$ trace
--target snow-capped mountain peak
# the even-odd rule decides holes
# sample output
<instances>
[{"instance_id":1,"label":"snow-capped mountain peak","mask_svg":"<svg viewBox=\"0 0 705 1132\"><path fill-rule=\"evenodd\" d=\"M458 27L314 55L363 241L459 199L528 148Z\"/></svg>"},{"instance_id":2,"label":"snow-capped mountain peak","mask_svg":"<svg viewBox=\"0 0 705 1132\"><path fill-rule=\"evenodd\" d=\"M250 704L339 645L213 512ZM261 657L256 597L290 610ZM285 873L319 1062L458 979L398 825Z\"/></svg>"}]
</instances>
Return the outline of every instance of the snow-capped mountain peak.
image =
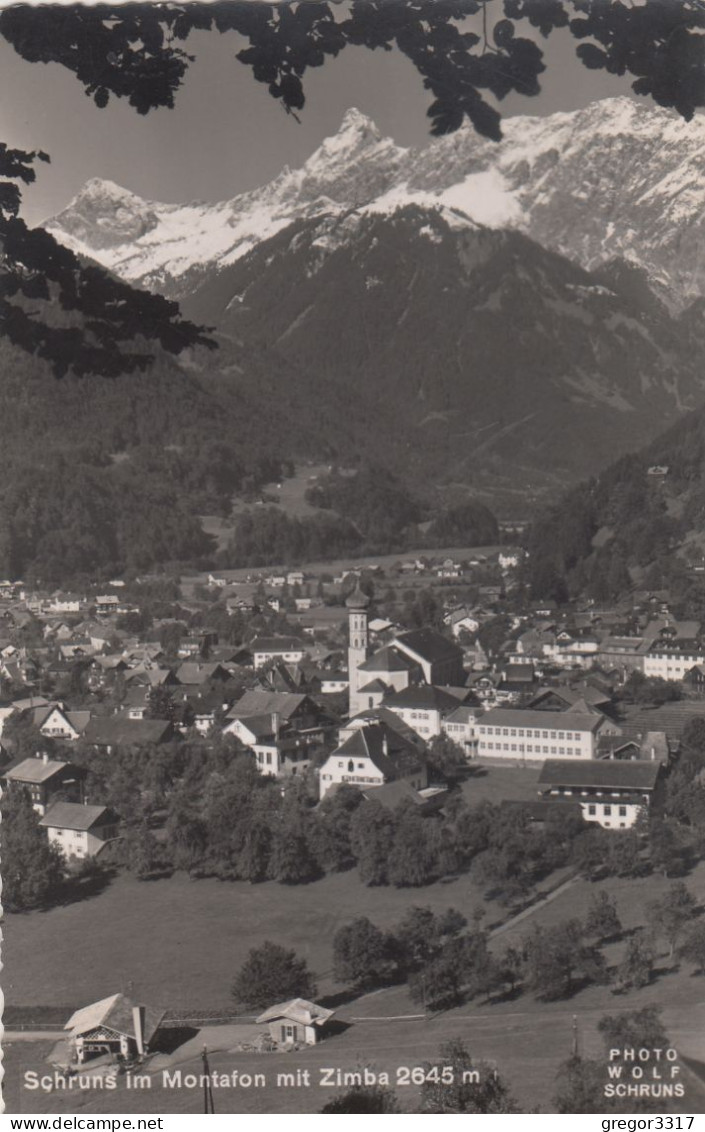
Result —
<instances>
[{"instance_id":1,"label":"snow-capped mountain peak","mask_svg":"<svg viewBox=\"0 0 705 1132\"><path fill-rule=\"evenodd\" d=\"M292 222L354 210L388 213L409 204L452 211L455 223L518 228L549 249L573 259L589 269L617 257L640 265L665 300L680 307L705 290L705 120L697 117L689 124L671 112L622 96L603 100L578 110L541 117L522 116L505 120L503 142L496 144L478 136L469 125L416 151L403 148L382 134L374 122L354 107L346 112L336 133L325 139L299 169L286 169L268 185L220 203L164 204L145 200L114 183L94 177L47 227L62 241L131 281L181 298L207 273L225 267Z\"/></svg>"}]
</instances>

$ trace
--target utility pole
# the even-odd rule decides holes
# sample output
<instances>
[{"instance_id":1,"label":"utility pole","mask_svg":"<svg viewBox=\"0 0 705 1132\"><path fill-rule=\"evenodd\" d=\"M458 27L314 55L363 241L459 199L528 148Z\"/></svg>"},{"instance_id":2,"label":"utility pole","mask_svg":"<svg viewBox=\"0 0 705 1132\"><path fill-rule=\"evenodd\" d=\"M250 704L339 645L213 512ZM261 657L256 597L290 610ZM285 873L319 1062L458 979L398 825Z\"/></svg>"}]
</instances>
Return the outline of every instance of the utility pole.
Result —
<instances>
[{"instance_id":1,"label":"utility pole","mask_svg":"<svg viewBox=\"0 0 705 1132\"><path fill-rule=\"evenodd\" d=\"M208 1061L207 1048L204 1044L202 1054L202 1058L204 1074L203 1078L204 1096L204 1114L215 1114L210 1070Z\"/></svg>"},{"instance_id":2,"label":"utility pole","mask_svg":"<svg viewBox=\"0 0 705 1132\"><path fill-rule=\"evenodd\" d=\"M579 1036L577 1015L573 1013L572 1020L572 1054L573 1058L578 1058L579 1054Z\"/></svg>"}]
</instances>

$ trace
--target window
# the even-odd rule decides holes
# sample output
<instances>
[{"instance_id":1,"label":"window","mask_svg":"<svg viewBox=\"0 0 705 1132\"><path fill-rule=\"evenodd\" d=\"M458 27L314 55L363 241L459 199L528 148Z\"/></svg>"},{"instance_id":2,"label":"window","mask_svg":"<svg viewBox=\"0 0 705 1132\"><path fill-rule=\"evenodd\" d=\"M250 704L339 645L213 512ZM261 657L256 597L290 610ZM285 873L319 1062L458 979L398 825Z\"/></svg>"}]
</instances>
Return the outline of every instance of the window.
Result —
<instances>
[{"instance_id":1,"label":"window","mask_svg":"<svg viewBox=\"0 0 705 1132\"><path fill-rule=\"evenodd\" d=\"M620 818L621 817L626 817L627 815L627 808L626 806L622 806L620 805L618 810Z\"/></svg>"},{"instance_id":2,"label":"window","mask_svg":"<svg viewBox=\"0 0 705 1132\"><path fill-rule=\"evenodd\" d=\"M604 805L603 808L603 813L606 815L611 815L612 809L611 805Z\"/></svg>"},{"instance_id":3,"label":"window","mask_svg":"<svg viewBox=\"0 0 705 1132\"><path fill-rule=\"evenodd\" d=\"M591 815L596 815L596 807L594 804L590 804L589 806L588 804L588 814Z\"/></svg>"}]
</instances>

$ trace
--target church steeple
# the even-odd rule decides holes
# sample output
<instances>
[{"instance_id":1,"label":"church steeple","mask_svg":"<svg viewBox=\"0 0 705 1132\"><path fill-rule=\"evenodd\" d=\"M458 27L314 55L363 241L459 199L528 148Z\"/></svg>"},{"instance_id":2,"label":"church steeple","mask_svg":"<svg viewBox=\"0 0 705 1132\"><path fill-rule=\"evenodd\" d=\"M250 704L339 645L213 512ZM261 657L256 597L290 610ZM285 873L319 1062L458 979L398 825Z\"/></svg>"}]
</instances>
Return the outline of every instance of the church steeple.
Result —
<instances>
[{"instance_id":1,"label":"church steeple","mask_svg":"<svg viewBox=\"0 0 705 1132\"><path fill-rule=\"evenodd\" d=\"M368 613L370 598L362 591L358 577L355 588L345 601L348 610L349 632L348 664L349 684L349 712L351 716L358 713L365 706L359 699L358 692L362 675L358 670L360 665L368 658Z\"/></svg>"}]
</instances>

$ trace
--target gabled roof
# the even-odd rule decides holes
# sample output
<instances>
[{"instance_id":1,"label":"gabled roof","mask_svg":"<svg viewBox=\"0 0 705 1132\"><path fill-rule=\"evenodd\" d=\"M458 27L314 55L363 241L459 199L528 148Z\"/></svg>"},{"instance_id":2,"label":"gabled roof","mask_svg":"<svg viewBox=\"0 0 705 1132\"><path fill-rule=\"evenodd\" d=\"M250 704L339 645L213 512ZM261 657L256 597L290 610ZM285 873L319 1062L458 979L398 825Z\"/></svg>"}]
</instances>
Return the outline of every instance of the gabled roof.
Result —
<instances>
[{"instance_id":1,"label":"gabled roof","mask_svg":"<svg viewBox=\"0 0 705 1132\"><path fill-rule=\"evenodd\" d=\"M282 652L305 651L305 642L296 637L261 637L252 641L249 647L253 653L260 652Z\"/></svg>"},{"instance_id":2,"label":"gabled roof","mask_svg":"<svg viewBox=\"0 0 705 1132\"><path fill-rule=\"evenodd\" d=\"M538 779L538 786L566 786L604 788L625 788L635 790L648 790L653 789L660 771L660 763L656 761L599 759L595 760L560 760L547 759L543 766Z\"/></svg>"},{"instance_id":3,"label":"gabled roof","mask_svg":"<svg viewBox=\"0 0 705 1132\"><path fill-rule=\"evenodd\" d=\"M454 711L458 706L458 699L441 688L429 685L413 685L394 693L387 698L385 702L390 709L399 708L433 711L437 711L444 714Z\"/></svg>"},{"instance_id":4,"label":"gabled roof","mask_svg":"<svg viewBox=\"0 0 705 1132\"><path fill-rule=\"evenodd\" d=\"M87 741L96 745L143 744L163 742L171 733L172 729L168 721L156 719L131 719L124 714L104 717L92 717L84 734Z\"/></svg>"},{"instance_id":5,"label":"gabled roof","mask_svg":"<svg viewBox=\"0 0 705 1132\"><path fill-rule=\"evenodd\" d=\"M76 1011L64 1026L64 1030L70 1030L75 1038L87 1034L96 1029L103 1026L129 1037L135 1038L133 1009L137 1004L122 994L118 993ZM157 1030L164 1016L165 1012L146 1005L144 1025L144 1040L149 1043Z\"/></svg>"},{"instance_id":6,"label":"gabled roof","mask_svg":"<svg viewBox=\"0 0 705 1132\"><path fill-rule=\"evenodd\" d=\"M47 811L38 824L45 827L68 829L79 831L89 830L97 824L113 824L119 821L119 817L110 807L69 802L55 802Z\"/></svg>"},{"instance_id":7,"label":"gabled roof","mask_svg":"<svg viewBox=\"0 0 705 1132\"><path fill-rule=\"evenodd\" d=\"M380 679L376 678L358 689L360 693L368 693L375 694L380 693L384 694L389 691L389 686Z\"/></svg>"},{"instance_id":8,"label":"gabled roof","mask_svg":"<svg viewBox=\"0 0 705 1132\"><path fill-rule=\"evenodd\" d=\"M407 672L418 666L416 662L393 647L388 645L378 650L358 666L358 670L369 672Z\"/></svg>"},{"instance_id":9,"label":"gabled roof","mask_svg":"<svg viewBox=\"0 0 705 1132\"><path fill-rule=\"evenodd\" d=\"M386 809L395 810L400 803L407 801L414 805L421 806L425 805L425 798L406 780L401 779L374 786L366 786L361 789L366 799L376 801Z\"/></svg>"},{"instance_id":10,"label":"gabled roof","mask_svg":"<svg viewBox=\"0 0 705 1132\"><path fill-rule=\"evenodd\" d=\"M387 779L392 779L412 772L423 766L423 761L416 747L397 732L381 723L358 727L330 757L366 758L371 760Z\"/></svg>"},{"instance_id":11,"label":"gabled roof","mask_svg":"<svg viewBox=\"0 0 705 1132\"><path fill-rule=\"evenodd\" d=\"M271 736L273 735L272 714L264 714L255 716L239 717L231 723L237 722L246 728L256 739Z\"/></svg>"},{"instance_id":12,"label":"gabled roof","mask_svg":"<svg viewBox=\"0 0 705 1132\"><path fill-rule=\"evenodd\" d=\"M230 676L227 670L220 663L190 662L185 662L177 669L176 674L179 683L189 685L197 685L209 682L214 679L223 679L228 680Z\"/></svg>"},{"instance_id":13,"label":"gabled roof","mask_svg":"<svg viewBox=\"0 0 705 1132\"><path fill-rule=\"evenodd\" d=\"M280 1018L285 1018L306 1026L322 1026L335 1012L322 1007L310 1001L299 998L296 998L270 1007L257 1017L255 1021L259 1024L275 1021Z\"/></svg>"},{"instance_id":14,"label":"gabled roof","mask_svg":"<svg viewBox=\"0 0 705 1132\"><path fill-rule=\"evenodd\" d=\"M35 784L39 784L49 780L56 774L70 766L66 761L47 760L37 757L29 757L3 773L8 780Z\"/></svg>"},{"instance_id":15,"label":"gabled roof","mask_svg":"<svg viewBox=\"0 0 705 1132\"><path fill-rule=\"evenodd\" d=\"M296 713L299 709L308 704L315 708L314 704L306 694L260 690L251 690L246 692L233 706L227 714L228 719L242 718L265 715L277 712L282 718L287 719Z\"/></svg>"}]
</instances>

